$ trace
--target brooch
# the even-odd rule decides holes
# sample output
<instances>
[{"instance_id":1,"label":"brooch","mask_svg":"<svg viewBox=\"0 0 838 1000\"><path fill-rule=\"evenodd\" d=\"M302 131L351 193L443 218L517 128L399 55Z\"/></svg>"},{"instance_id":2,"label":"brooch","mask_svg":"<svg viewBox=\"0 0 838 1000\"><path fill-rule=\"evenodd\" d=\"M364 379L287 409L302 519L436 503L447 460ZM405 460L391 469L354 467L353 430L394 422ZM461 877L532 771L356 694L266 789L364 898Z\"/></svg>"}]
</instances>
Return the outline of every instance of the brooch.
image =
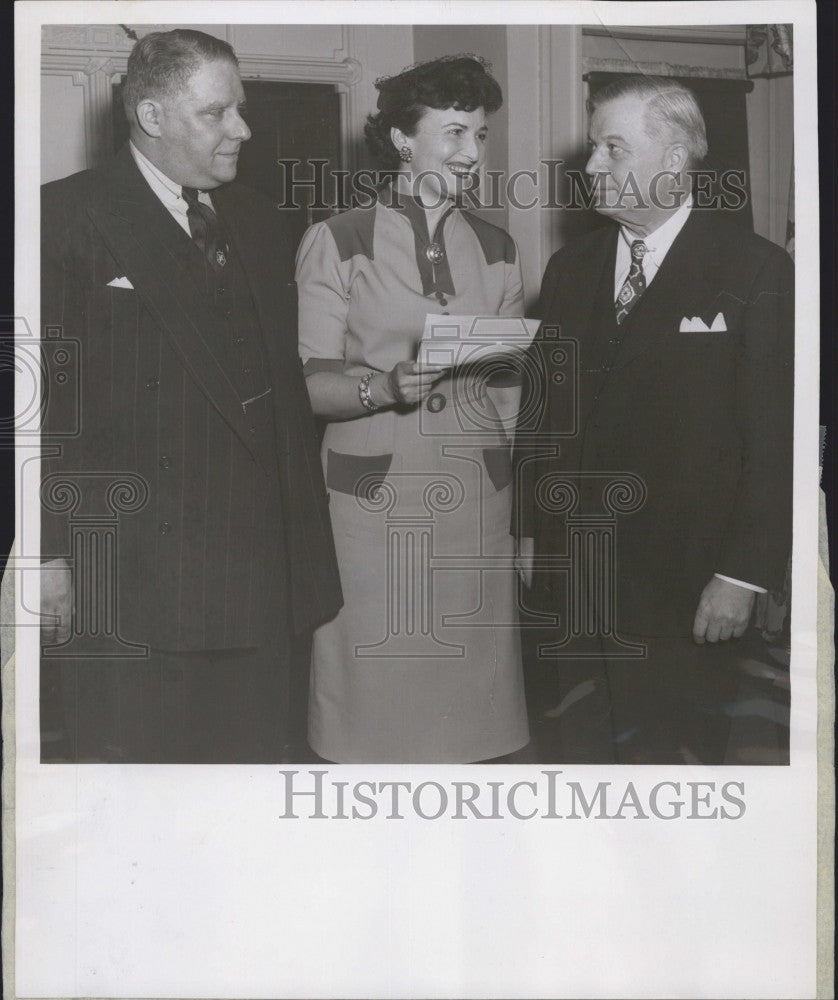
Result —
<instances>
[{"instance_id":1,"label":"brooch","mask_svg":"<svg viewBox=\"0 0 838 1000\"><path fill-rule=\"evenodd\" d=\"M429 244L425 251L426 258L434 265L441 263L445 258L445 252L441 246L438 243L434 242Z\"/></svg>"}]
</instances>

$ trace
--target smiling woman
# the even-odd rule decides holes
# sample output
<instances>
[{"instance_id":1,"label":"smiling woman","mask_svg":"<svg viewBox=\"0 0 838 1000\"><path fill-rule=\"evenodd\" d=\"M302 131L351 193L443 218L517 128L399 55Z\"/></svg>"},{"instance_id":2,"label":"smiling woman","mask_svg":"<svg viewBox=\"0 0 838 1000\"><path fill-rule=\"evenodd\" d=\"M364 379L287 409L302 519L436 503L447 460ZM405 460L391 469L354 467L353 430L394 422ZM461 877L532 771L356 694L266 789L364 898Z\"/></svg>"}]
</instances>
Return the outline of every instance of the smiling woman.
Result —
<instances>
[{"instance_id":1,"label":"smiling woman","mask_svg":"<svg viewBox=\"0 0 838 1000\"><path fill-rule=\"evenodd\" d=\"M424 114L413 136L408 136L396 126L391 129L392 141L400 149L411 150L410 167L414 191L418 191L420 198L427 207L442 205L450 195L468 189L467 180L471 179L482 164L488 130L485 111L481 108L471 111L454 108L446 109L429 108Z\"/></svg>"},{"instance_id":2,"label":"smiling woman","mask_svg":"<svg viewBox=\"0 0 838 1000\"><path fill-rule=\"evenodd\" d=\"M502 103L500 87L478 59L468 56L455 56L421 64L396 76L379 82L379 114L369 117L366 129L367 140L385 166L400 166L412 181L413 193L420 194L425 206L441 207L446 199L469 187L466 182L482 165L488 129L485 118L498 110Z\"/></svg>"},{"instance_id":3,"label":"smiling woman","mask_svg":"<svg viewBox=\"0 0 838 1000\"><path fill-rule=\"evenodd\" d=\"M518 387L494 385L474 370L421 366L414 361L428 316L512 316L522 315L522 280L517 248L508 234L459 208L457 195L471 183L483 161L488 118L503 102L499 85L476 56L454 56L426 62L379 82L378 114L368 119L367 140L385 167L401 167L370 209L357 208L310 228L299 249L300 350L314 411L327 421L323 457L345 603L339 615L315 633L308 738L319 755L338 762L462 763L510 755L528 742L512 568L510 443L503 424L517 409Z\"/></svg>"}]
</instances>

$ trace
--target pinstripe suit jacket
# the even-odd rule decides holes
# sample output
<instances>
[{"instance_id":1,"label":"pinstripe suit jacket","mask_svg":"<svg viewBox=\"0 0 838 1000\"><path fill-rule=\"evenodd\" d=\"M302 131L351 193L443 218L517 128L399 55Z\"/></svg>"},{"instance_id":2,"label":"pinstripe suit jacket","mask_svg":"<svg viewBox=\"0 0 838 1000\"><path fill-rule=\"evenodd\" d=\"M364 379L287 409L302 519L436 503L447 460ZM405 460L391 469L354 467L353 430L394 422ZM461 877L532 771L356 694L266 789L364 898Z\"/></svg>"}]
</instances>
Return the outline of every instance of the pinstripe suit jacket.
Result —
<instances>
[{"instance_id":1,"label":"pinstripe suit jacket","mask_svg":"<svg viewBox=\"0 0 838 1000\"><path fill-rule=\"evenodd\" d=\"M229 184L212 194L246 274L264 342L274 399L277 462L255 451L242 405L211 345L218 342L220 320L186 266L194 246L144 181L126 147L106 168L83 172L45 186L42 195L42 330L79 342L80 434L54 440L61 443L61 456L44 464L44 475L76 476L82 499L75 515L103 512L102 489L116 473L133 473L143 479L149 495L140 510L120 516L117 534L120 633L123 638L169 649L235 648L257 645L270 625L287 618L290 630L301 632L334 615L342 601L315 430L297 353L295 294L290 270L293 260L273 204L241 185ZM68 554L70 536L67 515L42 512L42 558ZM43 443L72 422L65 406L76 404L67 382L47 396Z\"/></svg>"}]
</instances>

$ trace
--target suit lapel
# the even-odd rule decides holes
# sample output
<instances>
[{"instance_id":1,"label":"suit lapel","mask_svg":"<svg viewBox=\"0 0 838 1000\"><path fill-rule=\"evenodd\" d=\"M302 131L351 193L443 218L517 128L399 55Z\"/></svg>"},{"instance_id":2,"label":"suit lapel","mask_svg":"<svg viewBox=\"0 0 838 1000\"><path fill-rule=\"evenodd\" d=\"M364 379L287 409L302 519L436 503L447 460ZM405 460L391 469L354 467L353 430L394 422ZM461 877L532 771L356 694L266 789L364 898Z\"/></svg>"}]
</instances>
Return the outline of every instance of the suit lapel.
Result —
<instances>
[{"instance_id":1,"label":"suit lapel","mask_svg":"<svg viewBox=\"0 0 838 1000\"><path fill-rule=\"evenodd\" d=\"M616 254L616 232L609 228L604 228L597 235L598 239L588 253L575 256L566 262L554 291L553 301L546 315L551 318L558 317L562 328L562 336L576 338L584 345L590 338L590 332L597 319L597 311L600 305L598 296L605 272L613 276Z\"/></svg>"},{"instance_id":2,"label":"suit lapel","mask_svg":"<svg viewBox=\"0 0 838 1000\"><path fill-rule=\"evenodd\" d=\"M287 406L308 406L308 396L299 400L295 384L290 375L292 368L300 366L294 332L278 330L284 314L281 283L282 267L277 264L278 258L291 251L286 245L267 244L258 224L258 216L250 211L236 210L238 194L235 185L229 184L213 192L213 203L230 238L232 253L238 255L257 315L273 386L273 405L277 418L287 416ZM289 439L290 429L288 419L277 419L277 450L287 453L290 447ZM296 304L292 321L296 322Z\"/></svg>"},{"instance_id":3,"label":"suit lapel","mask_svg":"<svg viewBox=\"0 0 838 1000\"><path fill-rule=\"evenodd\" d=\"M114 161L100 199L89 208L91 219L145 306L164 332L188 373L254 456L245 414L236 391L210 347L215 335L222 336L221 324L202 291L193 280L188 264L193 248L190 240L148 186L134 163L126 146Z\"/></svg>"},{"instance_id":4,"label":"suit lapel","mask_svg":"<svg viewBox=\"0 0 838 1000\"><path fill-rule=\"evenodd\" d=\"M225 185L212 192L213 205L226 232L230 237L232 249L239 257L262 328L265 329L265 304L263 300L263 282L256 280L256 275L261 273L262 265L259 235L249 214L235 211L235 193L232 189L233 185ZM265 248L265 252L271 253L271 248Z\"/></svg>"},{"instance_id":5,"label":"suit lapel","mask_svg":"<svg viewBox=\"0 0 838 1000\"><path fill-rule=\"evenodd\" d=\"M265 342L264 347L269 356L273 357L276 353L289 344L296 348L296 342L294 338L278 338L274 335L282 314L282 268L277 260L289 249L281 245L265 245L266 241L257 224L258 219L251 211L236 211L237 192L231 183L213 192L213 201L224 226L230 237L232 250L239 258ZM295 348L293 355L282 360L286 362L298 359Z\"/></svg>"}]
</instances>

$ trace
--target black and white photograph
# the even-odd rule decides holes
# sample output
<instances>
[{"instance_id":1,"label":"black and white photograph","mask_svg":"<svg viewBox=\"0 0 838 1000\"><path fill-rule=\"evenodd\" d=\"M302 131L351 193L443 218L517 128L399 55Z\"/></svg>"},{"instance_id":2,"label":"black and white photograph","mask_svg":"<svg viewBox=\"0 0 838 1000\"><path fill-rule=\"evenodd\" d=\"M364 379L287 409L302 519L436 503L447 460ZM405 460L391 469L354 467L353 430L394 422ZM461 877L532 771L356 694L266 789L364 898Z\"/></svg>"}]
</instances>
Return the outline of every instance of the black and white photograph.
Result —
<instances>
[{"instance_id":1,"label":"black and white photograph","mask_svg":"<svg viewBox=\"0 0 838 1000\"><path fill-rule=\"evenodd\" d=\"M814 3L554 4L200 3L21 3L16 7L16 524L3 593L5 797L13 803L13 899L4 905L4 968L15 997L814 997L831 988L832 948L817 920L831 861L819 873L818 804L829 800L833 695L817 636L831 610L819 608L818 232Z\"/></svg>"},{"instance_id":2,"label":"black and white photograph","mask_svg":"<svg viewBox=\"0 0 838 1000\"><path fill-rule=\"evenodd\" d=\"M791 25L746 27L737 68L694 66L692 76L650 75L639 62L584 72L588 129L571 159L531 163L555 185L553 204L534 204L534 175L504 165L503 90L484 55L448 51L466 43L442 28L413 29L427 58L379 78L353 173L343 174L339 92L326 84L245 78L224 30L111 28L109 42L127 53L125 72L96 70L111 85L112 115L77 124L95 131L94 168L64 176L73 159L65 143L44 142L41 259L41 321L52 367L41 439L56 455L42 463L41 598L46 637L40 675L41 761L148 763L653 763L788 763L794 329L792 136L793 44ZM526 301L521 248L506 227L513 211L577 231L547 259L539 300ZM55 100L42 110L42 137L69 127L66 86L50 75ZM756 80L771 88L776 149L763 122L748 121ZM44 66L73 29L44 27ZM429 339L457 344L416 361L427 318ZM530 354L526 352L525 315L542 321ZM485 333L460 317L505 317ZM242 59L256 32L236 26Z\"/></svg>"}]
</instances>

